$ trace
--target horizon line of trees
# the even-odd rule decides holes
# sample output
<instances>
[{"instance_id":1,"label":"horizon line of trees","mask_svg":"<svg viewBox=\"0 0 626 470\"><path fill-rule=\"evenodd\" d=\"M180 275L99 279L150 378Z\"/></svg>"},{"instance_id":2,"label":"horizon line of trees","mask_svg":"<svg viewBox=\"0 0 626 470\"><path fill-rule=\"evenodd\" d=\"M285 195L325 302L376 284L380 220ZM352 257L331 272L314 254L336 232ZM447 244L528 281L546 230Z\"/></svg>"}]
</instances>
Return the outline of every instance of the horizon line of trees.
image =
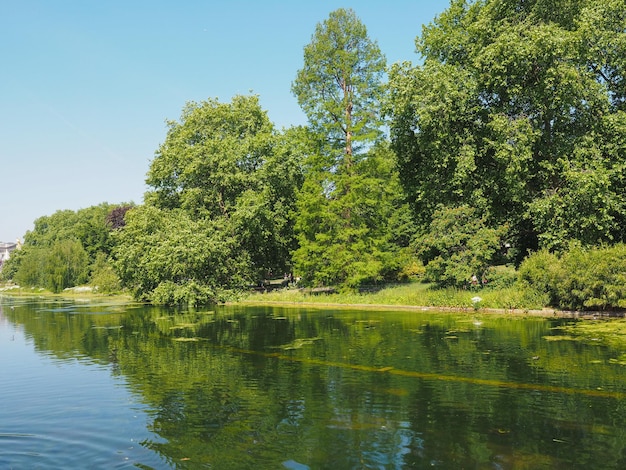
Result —
<instances>
[{"instance_id":1,"label":"horizon line of trees","mask_svg":"<svg viewBox=\"0 0 626 470\"><path fill-rule=\"evenodd\" d=\"M158 149L147 173L148 190L142 205L102 205L76 212L62 211L39 219L25 238L23 249L9 260L2 272L3 278L57 290L84 282L130 290L136 298L160 303L203 303L223 299L227 293L288 272L300 277L303 285L357 288L362 285L403 279L420 274L437 285L461 287L496 264L521 265L532 252L566 253L573 247L606 247L623 243L626 230L626 79L626 4L617 0L579 0L571 2L504 0L451 0L449 8L423 29L415 42L422 64L400 63L387 67L384 55L352 9L338 9L316 27L291 89L308 118L308 125L277 130L255 96L234 96L229 104L212 99L186 104L178 121L169 121L166 139Z\"/></svg>"}]
</instances>

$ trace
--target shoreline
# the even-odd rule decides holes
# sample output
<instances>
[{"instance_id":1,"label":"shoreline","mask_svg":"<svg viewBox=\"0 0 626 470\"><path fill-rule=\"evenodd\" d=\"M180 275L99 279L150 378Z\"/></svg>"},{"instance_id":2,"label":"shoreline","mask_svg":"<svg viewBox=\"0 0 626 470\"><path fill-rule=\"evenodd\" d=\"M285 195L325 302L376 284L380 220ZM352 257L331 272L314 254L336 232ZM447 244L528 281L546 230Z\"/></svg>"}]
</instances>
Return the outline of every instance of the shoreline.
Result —
<instances>
[{"instance_id":1,"label":"shoreline","mask_svg":"<svg viewBox=\"0 0 626 470\"><path fill-rule=\"evenodd\" d=\"M463 313L505 315L554 318L591 319L609 319L626 318L626 311L569 311L550 308L537 309L469 307L434 306L414 305L362 303L319 302L278 300L242 300L225 302L217 305L232 306L271 306L289 308L298 308L339 309L352 310L356 309L367 310L420 312ZM22 297L66 299L77 301L110 301L116 303L142 303L134 300L128 294L100 294L89 292L65 292L56 294L46 291L30 292L20 289L0 289L0 297L11 298L18 298Z\"/></svg>"},{"instance_id":2,"label":"shoreline","mask_svg":"<svg viewBox=\"0 0 626 470\"><path fill-rule=\"evenodd\" d=\"M564 311L552 308L536 309L477 308L467 307L450 307L384 304L365 304L322 302L276 301L243 300L245 301L229 302L224 305L246 305L250 306L263 305L293 308L302 308L300 307L327 309L325 308L349 309L385 310L431 312L467 313L486 314L497 314L504 315L567 318L587 319L606 318L621 318L625 317L625 312Z\"/></svg>"}]
</instances>

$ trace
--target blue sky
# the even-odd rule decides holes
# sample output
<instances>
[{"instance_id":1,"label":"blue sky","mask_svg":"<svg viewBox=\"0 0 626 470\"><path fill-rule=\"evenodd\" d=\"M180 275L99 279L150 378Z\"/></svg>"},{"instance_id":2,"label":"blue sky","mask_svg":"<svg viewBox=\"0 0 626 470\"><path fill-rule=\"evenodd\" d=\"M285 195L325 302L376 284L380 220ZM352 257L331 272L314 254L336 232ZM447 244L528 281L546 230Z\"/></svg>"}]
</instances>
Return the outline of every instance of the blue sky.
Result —
<instances>
[{"instance_id":1,"label":"blue sky","mask_svg":"<svg viewBox=\"0 0 626 470\"><path fill-rule=\"evenodd\" d=\"M279 128L307 122L289 89L297 71L302 66L304 46L309 43L316 24L337 8L352 8L368 29L369 37L377 41L389 64L400 61L420 61L414 50L414 40L423 26L448 7L449 0L400 0L378 1L286 0L182 1L141 0L3 0L0 21L0 189L2 196L0 216L0 241L13 241L33 228L33 220L61 209L75 210L103 203L142 202L145 176L155 151L166 136L165 120L178 119L185 102L216 98L226 103L236 94L258 93L264 110Z\"/></svg>"}]
</instances>

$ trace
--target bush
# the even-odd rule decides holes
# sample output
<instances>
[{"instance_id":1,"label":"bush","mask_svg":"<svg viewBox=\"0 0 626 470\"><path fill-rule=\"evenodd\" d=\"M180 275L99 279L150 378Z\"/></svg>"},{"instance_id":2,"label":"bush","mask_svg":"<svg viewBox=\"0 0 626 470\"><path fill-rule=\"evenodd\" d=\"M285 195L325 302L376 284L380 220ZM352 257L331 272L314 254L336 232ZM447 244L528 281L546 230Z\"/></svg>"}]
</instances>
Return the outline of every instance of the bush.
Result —
<instances>
[{"instance_id":1,"label":"bush","mask_svg":"<svg viewBox=\"0 0 626 470\"><path fill-rule=\"evenodd\" d=\"M187 305L196 306L214 303L218 300L218 296L214 289L210 287L201 285L194 281L190 281L184 284L177 284L171 281L164 281L157 286L152 293L151 299L152 303L160 305Z\"/></svg>"},{"instance_id":2,"label":"bush","mask_svg":"<svg viewBox=\"0 0 626 470\"><path fill-rule=\"evenodd\" d=\"M610 247L586 248L573 245L559 257L544 250L531 255L520 265L519 278L523 286L548 294L552 306L563 309L578 310L608 310L626 307L626 245L620 244Z\"/></svg>"},{"instance_id":3,"label":"bush","mask_svg":"<svg viewBox=\"0 0 626 470\"><path fill-rule=\"evenodd\" d=\"M117 292L121 290L121 286L119 278L115 272L112 265L108 261L106 256L104 253L100 253L96 256L96 260L91 268L92 270L90 280L90 284L98 293L109 294Z\"/></svg>"},{"instance_id":4,"label":"bush","mask_svg":"<svg viewBox=\"0 0 626 470\"><path fill-rule=\"evenodd\" d=\"M498 266L491 266L486 270L485 275L486 284L483 286L492 289L506 289L514 286L518 279L518 273L513 265L500 265Z\"/></svg>"},{"instance_id":5,"label":"bush","mask_svg":"<svg viewBox=\"0 0 626 470\"><path fill-rule=\"evenodd\" d=\"M488 226L486 215L481 213L475 208L467 206L440 208L435 212L427 233L418 240L418 254L425 264L425 279L435 283L440 287L464 287L470 282L473 276L481 279L488 268L498 256L501 245L501 238L506 232L506 226L492 228Z\"/></svg>"}]
</instances>

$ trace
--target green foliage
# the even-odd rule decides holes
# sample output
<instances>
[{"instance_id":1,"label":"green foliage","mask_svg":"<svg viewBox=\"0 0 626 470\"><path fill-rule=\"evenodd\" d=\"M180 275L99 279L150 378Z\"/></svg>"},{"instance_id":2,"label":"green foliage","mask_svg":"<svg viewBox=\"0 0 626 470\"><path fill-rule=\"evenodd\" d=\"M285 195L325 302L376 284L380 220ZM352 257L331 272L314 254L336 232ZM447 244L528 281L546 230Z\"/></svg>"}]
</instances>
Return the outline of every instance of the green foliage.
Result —
<instances>
[{"instance_id":1,"label":"green foliage","mask_svg":"<svg viewBox=\"0 0 626 470\"><path fill-rule=\"evenodd\" d=\"M150 166L147 182L152 188L145 196L146 205L173 216L171 229L189 232L186 227L193 224L201 246L210 241L209 254L199 259L211 258L219 245L226 256L232 255L232 261L224 261L228 275L224 276L220 269L213 268L204 274L199 274L199 268L191 267L193 278L213 286L225 280L226 286L240 285L243 278L250 282L266 277L270 272L279 273L290 271L290 253L295 247L296 241L293 231L295 213L295 195L303 180L300 161L305 130L295 128L277 134L256 96L235 96L231 103L221 103L215 100L186 104L179 122L170 122L167 137ZM182 233L171 232L168 248L181 253L181 257L195 257L195 250L188 247ZM163 280L179 283L185 278L171 272L157 282L146 279L139 291L146 295ZM138 246L144 246L142 233L133 228L132 232ZM133 241L127 233L123 238L127 249L134 251ZM124 268L123 280L130 282L128 268ZM131 283L137 286L138 278Z\"/></svg>"},{"instance_id":2,"label":"green foliage","mask_svg":"<svg viewBox=\"0 0 626 470\"><path fill-rule=\"evenodd\" d=\"M89 262L87 253L77 239L61 239L54 241L50 247L24 246L16 259L17 267L13 279L16 283L22 286L34 286L43 287L57 293L68 287L72 287L85 282L87 278Z\"/></svg>"},{"instance_id":3,"label":"green foliage","mask_svg":"<svg viewBox=\"0 0 626 470\"><path fill-rule=\"evenodd\" d=\"M453 0L449 8L425 28L415 44L424 58L423 65L397 64L390 73L389 113L392 117L391 132L404 187L418 220L428 225L439 204L454 207L471 201L472 206L491 215L487 223L489 227L510 226L509 241L520 259L538 246L563 250L571 239L588 246L624 240L626 229L626 206L623 202L626 149L624 142L624 74L626 38L623 28L626 6L621 0L588 0L551 2L490 0L478 2Z\"/></svg>"},{"instance_id":4,"label":"green foliage","mask_svg":"<svg viewBox=\"0 0 626 470\"><path fill-rule=\"evenodd\" d=\"M42 287L47 284L45 277L47 262L47 250L43 248L24 246L19 252L15 251L7 262L3 270L7 269L7 273L12 273L11 279L20 286L37 286Z\"/></svg>"},{"instance_id":5,"label":"green foliage","mask_svg":"<svg viewBox=\"0 0 626 470\"><path fill-rule=\"evenodd\" d=\"M214 289L205 285L201 285L192 280L183 284L177 284L169 280L161 283L155 288L151 295L151 300L153 304L168 305L187 305L196 306L214 303L219 300L219 297Z\"/></svg>"},{"instance_id":6,"label":"green foliage","mask_svg":"<svg viewBox=\"0 0 626 470\"><path fill-rule=\"evenodd\" d=\"M498 229L489 228L486 224L486 217L480 215L476 209L468 206L463 206L455 208L442 208L435 211L432 221L427 232L417 240L417 252L425 264L426 279L437 284L442 287L449 286L462 287L470 284L474 275L480 283L486 277L488 268L493 262L501 248L501 237L506 233L506 228L502 227Z\"/></svg>"},{"instance_id":7,"label":"green foliage","mask_svg":"<svg viewBox=\"0 0 626 470\"><path fill-rule=\"evenodd\" d=\"M121 289L120 281L112 265L109 261L104 253L99 253L91 267L90 285L99 293L108 294L119 292Z\"/></svg>"},{"instance_id":8,"label":"green foliage","mask_svg":"<svg viewBox=\"0 0 626 470\"><path fill-rule=\"evenodd\" d=\"M216 291L220 288L241 288L251 275L248 255L223 224L223 218L213 221L205 219L195 220L183 209L160 209L146 204L126 213L126 225L123 230L115 233L117 244L114 251L115 267L123 286L129 288L138 300L153 300L154 291L158 288L159 302L169 299L181 301L185 292L191 295L185 302L194 303L199 296L194 289L181 286L197 284L202 292Z\"/></svg>"},{"instance_id":9,"label":"green foliage","mask_svg":"<svg viewBox=\"0 0 626 470\"><path fill-rule=\"evenodd\" d=\"M389 149L384 144L375 147L353 165L351 176L338 175L325 169L314 169L308 172L303 186L298 196L298 218L296 226L299 236L299 248L292 254L296 271L305 285L343 285L348 288L354 288L364 283L374 283L389 279L395 279L404 262L398 255L409 238L407 226L403 226L409 218L408 209L401 200L401 193ZM399 215L404 210L406 215Z\"/></svg>"},{"instance_id":10,"label":"green foliage","mask_svg":"<svg viewBox=\"0 0 626 470\"><path fill-rule=\"evenodd\" d=\"M7 282L14 280L20 263L22 251L21 249L12 252L10 258L4 261L1 267L0 272L0 281Z\"/></svg>"},{"instance_id":11,"label":"green foliage","mask_svg":"<svg viewBox=\"0 0 626 470\"><path fill-rule=\"evenodd\" d=\"M353 289L364 283L373 283L396 277L402 266L397 256L398 250L410 240L408 207L403 204L392 155L385 143L374 144L380 135L382 126L381 105L385 60L376 43L370 40L365 27L351 10L340 9L330 13L327 20L317 25L310 44L305 47L303 68L299 71L291 88L307 116L317 144L312 146L306 166L305 181L298 195L298 218L296 224L299 246L293 255L295 269L305 285L340 285L344 288Z\"/></svg>"},{"instance_id":12,"label":"green foliage","mask_svg":"<svg viewBox=\"0 0 626 470\"><path fill-rule=\"evenodd\" d=\"M106 258L112 250L113 244L111 233L112 228L107 224L107 216L118 207L129 207L129 205L120 206L104 203L76 211L60 210L49 216L42 216L34 221L34 229L26 234L22 249L13 253L6 266L4 275L23 286L44 287L54 292L86 282L92 269L99 269L101 259Z\"/></svg>"},{"instance_id":13,"label":"green foliage","mask_svg":"<svg viewBox=\"0 0 626 470\"><path fill-rule=\"evenodd\" d=\"M83 283L87 281L88 255L79 240L66 239L57 241L52 245L51 250L47 253L46 266L45 264L46 287L53 292L57 293L68 287L72 287Z\"/></svg>"},{"instance_id":14,"label":"green foliage","mask_svg":"<svg viewBox=\"0 0 626 470\"><path fill-rule=\"evenodd\" d=\"M513 265L499 265L497 266L492 266L488 267L485 273L485 280L487 281L484 287L491 289L505 289L514 287L518 279L518 272Z\"/></svg>"},{"instance_id":15,"label":"green foliage","mask_svg":"<svg viewBox=\"0 0 626 470\"><path fill-rule=\"evenodd\" d=\"M78 240L89 255L89 261L94 262L97 254L101 252L109 254L112 247L112 241L110 237L111 228L107 223L107 216L118 207L128 207L127 203L120 206L104 203L75 211L69 210L60 210L49 216L42 216L34 221L34 229L26 234L23 246L51 247L56 241L71 239Z\"/></svg>"},{"instance_id":16,"label":"green foliage","mask_svg":"<svg viewBox=\"0 0 626 470\"><path fill-rule=\"evenodd\" d=\"M626 307L626 245L618 244L610 247L586 248L574 244L560 256L543 251L532 254L521 265L519 271L520 281L526 286L549 295L551 304L558 308L574 310L607 310Z\"/></svg>"},{"instance_id":17,"label":"green foliage","mask_svg":"<svg viewBox=\"0 0 626 470\"><path fill-rule=\"evenodd\" d=\"M372 142L380 133L381 120L380 113L380 104L383 94L381 82L385 67L386 61L377 44L368 37L366 28L356 15L354 10L341 8L330 13L328 19L318 24L310 42L304 49L304 66L298 72L295 80L292 85L292 90L315 132L324 136L333 148L344 148L345 154L343 158L349 160L358 148L353 148L354 144Z\"/></svg>"}]
</instances>

